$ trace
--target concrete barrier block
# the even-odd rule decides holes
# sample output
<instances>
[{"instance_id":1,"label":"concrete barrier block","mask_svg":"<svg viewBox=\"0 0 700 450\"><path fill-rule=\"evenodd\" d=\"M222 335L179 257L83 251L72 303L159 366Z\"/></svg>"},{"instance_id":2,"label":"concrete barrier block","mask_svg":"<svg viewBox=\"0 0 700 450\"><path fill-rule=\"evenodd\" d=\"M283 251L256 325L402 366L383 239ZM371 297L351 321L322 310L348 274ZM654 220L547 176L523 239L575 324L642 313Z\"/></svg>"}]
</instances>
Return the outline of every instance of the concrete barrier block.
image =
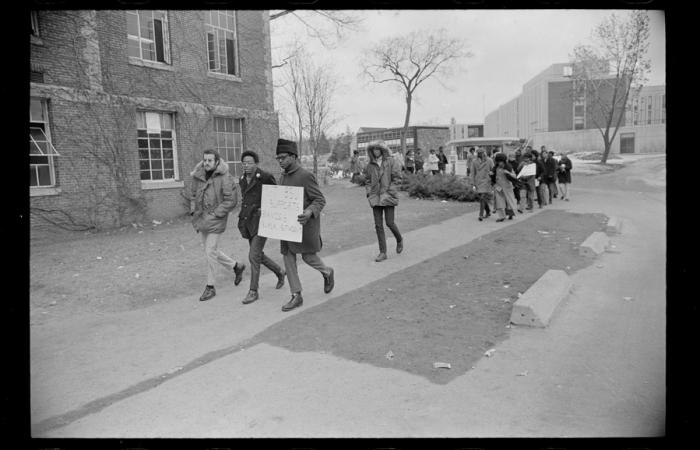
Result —
<instances>
[{"instance_id":1,"label":"concrete barrier block","mask_svg":"<svg viewBox=\"0 0 700 450\"><path fill-rule=\"evenodd\" d=\"M606 233L611 234L617 234L621 233L622 229L622 220L617 217L610 217L608 220L606 227Z\"/></svg>"},{"instance_id":2,"label":"concrete barrier block","mask_svg":"<svg viewBox=\"0 0 700 450\"><path fill-rule=\"evenodd\" d=\"M595 257L600 254L604 252L610 244L610 239L605 233L601 232L594 232L580 245L579 250L580 255L587 257Z\"/></svg>"},{"instance_id":3,"label":"concrete barrier block","mask_svg":"<svg viewBox=\"0 0 700 450\"><path fill-rule=\"evenodd\" d=\"M572 285L571 281L567 273L561 270L548 270L545 274L540 277L513 305L510 322L517 325L524 325L543 328L547 326L556 308L562 300L568 296Z\"/></svg>"}]
</instances>

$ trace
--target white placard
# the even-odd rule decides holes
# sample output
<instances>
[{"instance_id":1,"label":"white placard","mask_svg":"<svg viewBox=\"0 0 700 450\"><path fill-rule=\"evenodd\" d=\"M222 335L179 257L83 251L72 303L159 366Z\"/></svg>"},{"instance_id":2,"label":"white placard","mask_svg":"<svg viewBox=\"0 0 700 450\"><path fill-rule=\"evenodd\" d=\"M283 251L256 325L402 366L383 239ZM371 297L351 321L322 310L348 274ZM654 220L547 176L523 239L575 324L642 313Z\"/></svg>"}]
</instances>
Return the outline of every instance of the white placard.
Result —
<instances>
[{"instance_id":1,"label":"white placard","mask_svg":"<svg viewBox=\"0 0 700 450\"><path fill-rule=\"evenodd\" d=\"M520 178L526 176L534 176L536 173L536 164L534 163L529 163L531 164L524 165L520 172L517 176L517 178Z\"/></svg>"},{"instance_id":2,"label":"white placard","mask_svg":"<svg viewBox=\"0 0 700 450\"><path fill-rule=\"evenodd\" d=\"M302 242L302 226L298 221L298 215L302 214L303 210L303 199L304 187L292 186L268 185L266 184L262 186L261 209L261 216L259 224L258 235L265 237L293 242Z\"/></svg>"}]
</instances>

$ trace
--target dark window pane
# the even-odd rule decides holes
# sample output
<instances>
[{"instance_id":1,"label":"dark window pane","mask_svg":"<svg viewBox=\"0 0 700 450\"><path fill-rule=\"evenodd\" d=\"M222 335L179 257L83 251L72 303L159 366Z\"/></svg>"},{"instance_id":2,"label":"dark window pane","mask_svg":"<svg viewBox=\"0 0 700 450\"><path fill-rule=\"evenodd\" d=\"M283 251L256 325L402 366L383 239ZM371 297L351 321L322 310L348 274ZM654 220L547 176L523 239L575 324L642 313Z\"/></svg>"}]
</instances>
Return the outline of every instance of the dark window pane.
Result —
<instances>
[{"instance_id":1,"label":"dark window pane","mask_svg":"<svg viewBox=\"0 0 700 450\"><path fill-rule=\"evenodd\" d=\"M172 159L165 159L163 162L163 168L166 169L173 169L174 167L174 163Z\"/></svg>"},{"instance_id":2,"label":"dark window pane","mask_svg":"<svg viewBox=\"0 0 700 450\"><path fill-rule=\"evenodd\" d=\"M172 140L168 139L164 139L163 141L162 139L162 145L163 149L172 149Z\"/></svg>"},{"instance_id":3,"label":"dark window pane","mask_svg":"<svg viewBox=\"0 0 700 450\"><path fill-rule=\"evenodd\" d=\"M161 130L161 137L164 138L172 138L172 131Z\"/></svg>"},{"instance_id":4,"label":"dark window pane","mask_svg":"<svg viewBox=\"0 0 700 450\"><path fill-rule=\"evenodd\" d=\"M153 150L153 148L150 152L150 156L152 160L157 159L157 160L161 159L161 152L159 149Z\"/></svg>"},{"instance_id":5,"label":"dark window pane","mask_svg":"<svg viewBox=\"0 0 700 450\"><path fill-rule=\"evenodd\" d=\"M139 162L140 170L149 170L150 168L150 164L148 160L140 160Z\"/></svg>"},{"instance_id":6,"label":"dark window pane","mask_svg":"<svg viewBox=\"0 0 700 450\"><path fill-rule=\"evenodd\" d=\"M148 150L139 150L139 158L142 159L148 160L149 158L149 154Z\"/></svg>"},{"instance_id":7,"label":"dark window pane","mask_svg":"<svg viewBox=\"0 0 700 450\"><path fill-rule=\"evenodd\" d=\"M225 119L225 123L226 125L225 130L228 134L229 133L233 132L233 119Z\"/></svg>"},{"instance_id":8,"label":"dark window pane","mask_svg":"<svg viewBox=\"0 0 700 450\"><path fill-rule=\"evenodd\" d=\"M141 179L144 180L150 180L151 178L151 171L149 170L142 170L141 173Z\"/></svg>"},{"instance_id":9,"label":"dark window pane","mask_svg":"<svg viewBox=\"0 0 700 450\"><path fill-rule=\"evenodd\" d=\"M163 153L163 158L166 159L173 159L173 151L171 150L165 150L164 148Z\"/></svg>"},{"instance_id":10,"label":"dark window pane","mask_svg":"<svg viewBox=\"0 0 700 450\"><path fill-rule=\"evenodd\" d=\"M160 144L160 140L158 139L150 139L150 145L151 149L160 149L161 145Z\"/></svg>"},{"instance_id":11,"label":"dark window pane","mask_svg":"<svg viewBox=\"0 0 700 450\"><path fill-rule=\"evenodd\" d=\"M146 139L138 139L138 148L141 149L147 149L148 147L148 140Z\"/></svg>"},{"instance_id":12,"label":"dark window pane","mask_svg":"<svg viewBox=\"0 0 700 450\"><path fill-rule=\"evenodd\" d=\"M214 119L214 128L215 132L225 131L224 130L224 123L222 118L218 118L218 117Z\"/></svg>"},{"instance_id":13,"label":"dark window pane","mask_svg":"<svg viewBox=\"0 0 700 450\"><path fill-rule=\"evenodd\" d=\"M242 133L242 126L243 120L241 119L236 119L234 122L234 129L233 131L237 133Z\"/></svg>"},{"instance_id":14,"label":"dark window pane","mask_svg":"<svg viewBox=\"0 0 700 450\"><path fill-rule=\"evenodd\" d=\"M44 186L52 185L51 184L51 179L49 166L40 166L38 167L39 179L39 185Z\"/></svg>"},{"instance_id":15,"label":"dark window pane","mask_svg":"<svg viewBox=\"0 0 700 450\"><path fill-rule=\"evenodd\" d=\"M174 170L165 170L164 173L165 178L168 179L173 179L174 177Z\"/></svg>"},{"instance_id":16,"label":"dark window pane","mask_svg":"<svg viewBox=\"0 0 700 450\"><path fill-rule=\"evenodd\" d=\"M161 180L163 179L163 175L161 171L159 170L157 171L153 171L152 174L152 179L155 180Z\"/></svg>"},{"instance_id":17,"label":"dark window pane","mask_svg":"<svg viewBox=\"0 0 700 450\"><path fill-rule=\"evenodd\" d=\"M36 174L36 170L34 167L30 167L29 169L30 173L30 186L38 186L38 179Z\"/></svg>"},{"instance_id":18,"label":"dark window pane","mask_svg":"<svg viewBox=\"0 0 700 450\"><path fill-rule=\"evenodd\" d=\"M146 130L137 130L137 137L141 138L145 138L147 137L147 133Z\"/></svg>"},{"instance_id":19,"label":"dark window pane","mask_svg":"<svg viewBox=\"0 0 700 450\"><path fill-rule=\"evenodd\" d=\"M154 20L155 36L155 43L156 57L157 61L161 62L165 62L164 54L163 37L163 31L162 24L161 20Z\"/></svg>"},{"instance_id":20,"label":"dark window pane","mask_svg":"<svg viewBox=\"0 0 700 450\"><path fill-rule=\"evenodd\" d=\"M160 160L155 160L151 161L151 166L152 170L158 170L162 169L162 161Z\"/></svg>"},{"instance_id":21,"label":"dark window pane","mask_svg":"<svg viewBox=\"0 0 700 450\"><path fill-rule=\"evenodd\" d=\"M30 164L43 165L49 164L48 163L48 156L38 156L30 155Z\"/></svg>"},{"instance_id":22,"label":"dark window pane","mask_svg":"<svg viewBox=\"0 0 700 450\"><path fill-rule=\"evenodd\" d=\"M148 137L151 138L158 138L159 140L160 136L160 133L148 133Z\"/></svg>"},{"instance_id":23,"label":"dark window pane","mask_svg":"<svg viewBox=\"0 0 700 450\"><path fill-rule=\"evenodd\" d=\"M216 63L215 42L215 38L213 33L207 33L207 44L209 63L209 70L216 70Z\"/></svg>"}]
</instances>

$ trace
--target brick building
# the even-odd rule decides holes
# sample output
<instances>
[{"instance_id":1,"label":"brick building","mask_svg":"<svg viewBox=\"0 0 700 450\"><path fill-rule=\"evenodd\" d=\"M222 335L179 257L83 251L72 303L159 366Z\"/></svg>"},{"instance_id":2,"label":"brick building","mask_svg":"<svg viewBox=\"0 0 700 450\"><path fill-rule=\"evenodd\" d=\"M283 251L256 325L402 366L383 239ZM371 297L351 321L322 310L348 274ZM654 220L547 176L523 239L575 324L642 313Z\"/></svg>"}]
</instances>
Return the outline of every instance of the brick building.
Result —
<instances>
[{"instance_id":1,"label":"brick building","mask_svg":"<svg viewBox=\"0 0 700 450\"><path fill-rule=\"evenodd\" d=\"M431 148L437 150L439 146L443 146L449 141L450 129L446 126L422 126L409 126L406 137L406 149L409 150L421 149L423 154L426 156ZM356 134L357 149L361 157L366 157L366 147L369 142L375 140L383 140L392 152L396 151L400 151L401 147L400 137L403 132L403 127L396 128L360 128Z\"/></svg>"},{"instance_id":2,"label":"brick building","mask_svg":"<svg viewBox=\"0 0 700 450\"><path fill-rule=\"evenodd\" d=\"M183 191L191 179L190 173L206 147L218 150L234 175L241 176L240 153L249 148L262 156L262 167L276 173L280 171L273 158L279 123L273 107L269 22L267 11L203 11L53 10L31 12L30 79L30 211L32 232L57 225L74 229L115 226L139 220L172 218L187 212L189 207Z\"/></svg>"}]
</instances>

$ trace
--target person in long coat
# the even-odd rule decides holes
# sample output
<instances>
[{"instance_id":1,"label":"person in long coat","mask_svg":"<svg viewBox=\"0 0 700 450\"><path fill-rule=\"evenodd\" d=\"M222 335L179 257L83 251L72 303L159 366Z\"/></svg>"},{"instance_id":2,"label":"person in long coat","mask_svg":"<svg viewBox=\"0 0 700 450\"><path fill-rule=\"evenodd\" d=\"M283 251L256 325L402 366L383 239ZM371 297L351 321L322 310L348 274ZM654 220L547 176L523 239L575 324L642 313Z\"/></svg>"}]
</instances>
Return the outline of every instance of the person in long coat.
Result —
<instances>
[{"instance_id":1,"label":"person in long coat","mask_svg":"<svg viewBox=\"0 0 700 450\"><path fill-rule=\"evenodd\" d=\"M557 175L562 196L561 198L566 201L570 201L570 191L571 177L572 163L565 152L561 152L561 157L559 161L559 165Z\"/></svg>"},{"instance_id":2,"label":"person in long coat","mask_svg":"<svg viewBox=\"0 0 700 450\"><path fill-rule=\"evenodd\" d=\"M486 154L485 150L481 148L477 152L477 156L472 161L470 169L469 181L479 198L480 204L480 208L478 220L481 221L491 215L489 206L493 189L491 182L491 175L494 167L493 162Z\"/></svg>"},{"instance_id":3,"label":"person in long coat","mask_svg":"<svg viewBox=\"0 0 700 450\"><path fill-rule=\"evenodd\" d=\"M302 254L302 260L322 274L324 279L324 293L330 293L334 286L334 271L332 267L326 266L317 254L322 249L321 228L321 212L325 204L325 199L313 174L301 167L297 159L298 155L297 147L295 142L279 138L276 150L276 159L283 171L279 184L285 186L298 186L304 188L303 203L303 212L298 216L298 220L302 225L302 243L281 240L281 250L292 297L282 308L282 311L288 311L303 305L303 299L301 294L302 288L297 269L297 254Z\"/></svg>"},{"instance_id":4,"label":"person in long coat","mask_svg":"<svg viewBox=\"0 0 700 450\"><path fill-rule=\"evenodd\" d=\"M208 263L207 283L204 291L199 300L204 302L216 296L215 283L215 275L217 267L221 265L235 273L234 285L239 285L246 264L239 263L218 249L218 244L221 234L225 231L229 213L235 208L238 198L233 179L229 172L227 164L221 160L220 155L214 149L208 149L203 151L203 159L195 167L191 173L192 181L190 188L190 212L194 229L201 237Z\"/></svg>"},{"instance_id":5,"label":"person in long coat","mask_svg":"<svg viewBox=\"0 0 700 450\"><path fill-rule=\"evenodd\" d=\"M241 156L241 162L243 166L244 175L240 177L239 184L242 196L242 202L239 216L238 227L242 237L249 241L249 259L251 271L251 275L249 291L242 303L248 304L258 300L259 296L258 292L260 271L261 264L271 270L279 278L275 289L280 289L284 285L285 271L275 262L264 253L264 248L267 238L259 235L258 231L261 214L262 187L266 184L271 185L276 185L274 176L258 167L259 157L255 151L244 151Z\"/></svg>"},{"instance_id":6,"label":"person in long coat","mask_svg":"<svg viewBox=\"0 0 700 450\"><path fill-rule=\"evenodd\" d=\"M396 240L396 253L401 253L403 249L403 239L395 222L395 207L399 204L398 193L398 184L401 179L401 169L395 160L391 156L388 148L382 141L372 141L366 146L370 162L363 171L368 202L373 211L375 227L379 246L379 253L374 261L379 262L387 259L386 238L384 230L384 219Z\"/></svg>"},{"instance_id":7,"label":"person in long coat","mask_svg":"<svg viewBox=\"0 0 700 450\"><path fill-rule=\"evenodd\" d=\"M501 222L505 220L505 214L512 220L517 206L513 191L513 186L512 181L517 181L516 176L511 167L507 162L506 156L502 153L495 154L495 183L494 187L495 195L495 207L499 218L495 221Z\"/></svg>"}]
</instances>

